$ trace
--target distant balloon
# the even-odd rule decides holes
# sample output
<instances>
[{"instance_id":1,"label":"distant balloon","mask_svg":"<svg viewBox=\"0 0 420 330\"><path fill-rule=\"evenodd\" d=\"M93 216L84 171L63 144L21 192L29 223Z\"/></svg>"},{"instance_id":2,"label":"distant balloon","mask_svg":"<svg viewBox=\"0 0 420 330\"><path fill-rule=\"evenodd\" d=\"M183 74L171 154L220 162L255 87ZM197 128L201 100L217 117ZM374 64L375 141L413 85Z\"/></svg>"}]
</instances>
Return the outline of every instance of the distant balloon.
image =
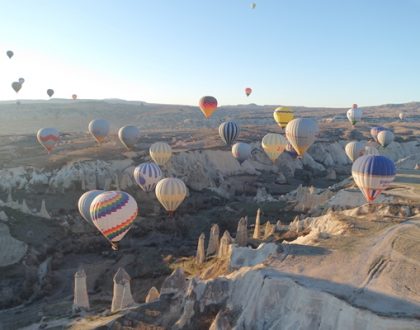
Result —
<instances>
[{"instance_id":1,"label":"distant balloon","mask_svg":"<svg viewBox=\"0 0 420 330\"><path fill-rule=\"evenodd\" d=\"M235 142L239 134L240 130L238 126L235 122L231 121L226 121L228 122L223 122L219 127L219 134L222 139L226 145L230 145Z\"/></svg>"},{"instance_id":2,"label":"distant balloon","mask_svg":"<svg viewBox=\"0 0 420 330\"><path fill-rule=\"evenodd\" d=\"M25 79L23 78L19 78L18 80L21 85L25 82Z\"/></svg>"},{"instance_id":3,"label":"distant balloon","mask_svg":"<svg viewBox=\"0 0 420 330\"><path fill-rule=\"evenodd\" d=\"M297 158L298 154L291 144L289 142L286 146L285 151L286 152L294 159Z\"/></svg>"},{"instance_id":4,"label":"distant balloon","mask_svg":"<svg viewBox=\"0 0 420 330\"><path fill-rule=\"evenodd\" d=\"M380 155L380 153L377 148L376 148L373 146L365 146L364 155Z\"/></svg>"},{"instance_id":5,"label":"distant balloon","mask_svg":"<svg viewBox=\"0 0 420 330\"><path fill-rule=\"evenodd\" d=\"M402 111L400 114L399 112L399 118L402 122L405 118L405 115Z\"/></svg>"},{"instance_id":6,"label":"distant balloon","mask_svg":"<svg viewBox=\"0 0 420 330\"><path fill-rule=\"evenodd\" d=\"M161 166L167 163L170 159L172 155L172 149L169 144L168 144L164 142L157 142L152 144L149 150L150 157L154 160L154 162Z\"/></svg>"},{"instance_id":7,"label":"distant balloon","mask_svg":"<svg viewBox=\"0 0 420 330\"><path fill-rule=\"evenodd\" d=\"M16 93L18 93L22 87L22 84L18 82L13 82L11 85L13 89Z\"/></svg>"},{"instance_id":8,"label":"distant balloon","mask_svg":"<svg viewBox=\"0 0 420 330\"><path fill-rule=\"evenodd\" d=\"M252 9L255 9L256 7L256 3L252 3L251 6Z\"/></svg>"},{"instance_id":9,"label":"distant balloon","mask_svg":"<svg viewBox=\"0 0 420 330\"><path fill-rule=\"evenodd\" d=\"M90 133L95 139L99 144L103 142L108 135L110 130L110 126L109 122L103 119L95 119L90 122L88 128Z\"/></svg>"},{"instance_id":10,"label":"distant balloon","mask_svg":"<svg viewBox=\"0 0 420 330\"><path fill-rule=\"evenodd\" d=\"M202 111L204 115L207 119L211 117L214 111L216 110L218 104L217 99L211 96L205 96L200 99L199 104L200 110Z\"/></svg>"},{"instance_id":11,"label":"distant balloon","mask_svg":"<svg viewBox=\"0 0 420 330\"><path fill-rule=\"evenodd\" d=\"M14 56L14 55L13 51L9 50L6 52L6 53L10 60L13 56Z\"/></svg>"},{"instance_id":12,"label":"distant balloon","mask_svg":"<svg viewBox=\"0 0 420 330\"><path fill-rule=\"evenodd\" d=\"M77 95L75 94L73 94L72 97L73 100L76 100L77 99Z\"/></svg>"},{"instance_id":13,"label":"distant balloon","mask_svg":"<svg viewBox=\"0 0 420 330\"><path fill-rule=\"evenodd\" d=\"M50 97L52 97L54 93L54 90L52 89L48 89L47 91L47 95Z\"/></svg>"},{"instance_id":14,"label":"distant balloon","mask_svg":"<svg viewBox=\"0 0 420 330\"><path fill-rule=\"evenodd\" d=\"M232 153L233 155L239 162L241 164L246 160L250 158L252 150L252 148L249 144L241 142L238 142L232 146Z\"/></svg>"},{"instance_id":15,"label":"distant balloon","mask_svg":"<svg viewBox=\"0 0 420 330\"><path fill-rule=\"evenodd\" d=\"M346 154L350 159L353 162L359 157L363 155L365 151L365 144L364 142L352 141L348 143L347 143L345 147L345 150Z\"/></svg>"},{"instance_id":16,"label":"distant balloon","mask_svg":"<svg viewBox=\"0 0 420 330\"><path fill-rule=\"evenodd\" d=\"M132 126L128 125L130 126L125 126L119 129L118 134L118 136L122 144L129 150L133 148L138 141L140 137L140 131L136 126Z\"/></svg>"},{"instance_id":17,"label":"distant balloon","mask_svg":"<svg viewBox=\"0 0 420 330\"><path fill-rule=\"evenodd\" d=\"M310 146L314 143L316 136L318 132L318 125L314 120L305 118L297 118L299 119L294 119L287 124L285 131L286 136L288 140L292 145L297 152L299 156L302 156Z\"/></svg>"},{"instance_id":18,"label":"distant balloon","mask_svg":"<svg viewBox=\"0 0 420 330\"><path fill-rule=\"evenodd\" d=\"M184 200L187 194L187 188L185 184L182 180L175 178L166 178L159 181L156 186L155 191L156 196L159 201L164 208L172 215L179 206Z\"/></svg>"},{"instance_id":19,"label":"distant balloon","mask_svg":"<svg viewBox=\"0 0 420 330\"><path fill-rule=\"evenodd\" d=\"M245 87L245 92L246 96L248 96L252 93L252 89L248 87L246 89Z\"/></svg>"},{"instance_id":20,"label":"distant balloon","mask_svg":"<svg viewBox=\"0 0 420 330\"><path fill-rule=\"evenodd\" d=\"M79 198L78 203L78 207L80 215L89 223L93 225L93 223L90 212L90 207L93 200L99 195L105 191L103 190L92 190L87 192L86 192Z\"/></svg>"},{"instance_id":21,"label":"distant balloon","mask_svg":"<svg viewBox=\"0 0 420 330\"><path fill-rule=\"evenodd\" d=\"M388 146L390 144L394 141L394 135L391 131L387 130L383 130L385 131L380 131L377 136L377 140L379 144L380 144L384 147Z\"/></svg>"},{"instance_id":22,"label":"distant balloon","mask_svg":"<svg viewBox=\"0 0 420 330\"><path fill-rule=\"evenodd\" d=\"M375 142L378 142L377 137L378 133L384 130L386 130L386 128L379 126L375 126L377 127L372 127L370 131L370 133Z\"/></svg>"},{"instance_id":23,"label":"distant balloon","mask_svg":"<svg viewBox=\"0 0 420 330\"><path fill-rule=\"evenodd\" d=\"M288 143L286 139L281 135L279 134L269 133L263 137L261 145L262 144L263 149L267 155L273 162L274 163L280 155L285 149Z\"/></svg>"},{"instance_id":24,"label":"distant balloon","mask_svg":"<svg viewBox=\"0 0 420 330\"><path fill-rule=\"evenodd\" d=\"M138 213L138 205L134 198L126 192L118 191L108 191L102 193L93 199L90 208L90 213L93 223L103 235L106 238L110 241L114 250L118 250L118 243L126 234L130 229Z\"/></svg>"},{"instance_id":25,"label":"distant balloon","mask_svg":"<svg viewBox=\"0 0 420 330\"><path fill-rule=\"evenodd\" d=\"M392 183L396 174L396 169L393 161L384 156L365 155L360 157L353 163L352 170L352 175L355 182L369 203L373 201L376 197Z\"/></svg>"},{"instance_id":26,"label":"distant balloon","mask_svg":"<svg viewBox=\"0 0 420 330\"><path fill-rule=\"evenodd\" d=\"M282 129L286 127L286 126L290 121L294 119L294 115L292 110L290 108L286 107L279 107L274 110L273 116L276 122Z\"/></svg>"},{"instance_id":27,"label":"distant balloon","mask_svg":"<svg viewBox=\"0 0 420 330\"><path fill-rule=\"evenodd\" d=\"M161 180L163 175L161 170L157 164L150 162L146 162L148 163L143 163L137 166L134 170L134 178L136 182L141 188L143 190L147 192L153 191L155 188L157 183Z\"/></svg>"},{"instance_id":28,"label":"distant balloon","mask_svg":"<svg viewBox=\"0 0 420 330\"><path fill-rule=\"evenodd\" d=\"M358 108L357 104L353 104L352 108L347 111L347 117L352 125L355 126L357 122L358 122L361 120L363 113L361 109L359 108Z\"/></svg>"},{"instance_id":29,"label":"distant balloon","mask_svg":"<svg viewBox=\"0 0 420 330\"><path fill-rule=\"evenodd\" d=\"M38 141L47 151L49 153L54 149L60 140L60 135L58 131L54 128L43 128L37 131L37 139Z\"/></svg>"}]
</instances>

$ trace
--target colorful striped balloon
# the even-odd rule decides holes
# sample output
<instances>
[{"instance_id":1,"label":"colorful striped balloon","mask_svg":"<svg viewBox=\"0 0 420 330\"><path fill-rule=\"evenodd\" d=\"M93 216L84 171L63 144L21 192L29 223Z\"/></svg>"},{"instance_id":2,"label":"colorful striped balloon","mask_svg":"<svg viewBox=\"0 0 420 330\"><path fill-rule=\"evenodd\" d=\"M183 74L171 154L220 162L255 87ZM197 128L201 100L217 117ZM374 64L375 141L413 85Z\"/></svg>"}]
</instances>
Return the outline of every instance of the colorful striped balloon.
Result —
<instances>
[{"instance_id":1,"label":"colorful striped balloon","mask_svg":"<svg viewBox=\"0 0 420 330\"><path fill-rule=\"evenodd\" d=\"M111 242L113 249L118 249L117 243L124 237L131 227L138 214L138 208L137 203L133 197L126 192L118 191L106 191L95 197L90 206L90 214L94 224L103 235L106 238Z\"/></svg>"},{"instance_id":2,"label":"colorful striped balloon","mask_svg":"<svg viewBox=\"0 0 420 330\"><path fill-rule=\"evenodd\" d=\"M162 172L158 165L154 163L149 162L143 163L137 166L134 170L134 178L136 182L141 188L143 190L147 192L153 191L155 189L156 185L162 178Z\"/></svg>"},{"instance_id":3,"label":"colorful striped balloon","mask_svg":"<svg viewBox=\"0 0 420 330\"><path fill-rule=\"evenodd\" d=\"M377 137L378 133L387 129L381 126L375 126L377 127L372 127L370 131L370 133L375 142L378 142Z\"/></svg>"},{"instance_id":4,"label":"colorful striped balloon","mask_svg":"<svg viewBox=\"0 0 420 330\"><path fill-rule=\"evenodd\" d=\"M172 215L173 213L179 206L184 200L187 194L187 188L185 184L182 180L175 178L166 178L161 180L160 180L156 186L155 193L157 198L164 208Z\"/></svg>"},{"instance_id":5,"label":"colorful striped balloon","mask_svg":"<svg viewBox=\"0 0 420 330\"><path fill-rule=\"evenodd\" d=\"M226 145L230 145L235 142L238 136L240 131L239 127L235 122L231 121L226 121L228 122L223 122L219 127L219 134L222 139Z\"/></svg>"},{"instance_id":6,"label":"colorful striped balloon","mask_svg":"<svg viewBox=\"0 0 420 330\"><path fill-rule=\"evenodd\" d=\"M285 149L287 144L288 144L287 140L280 134L268 133L263 137L262 142L262 147L267 155L273 162L274 163L280 155Z\"/></svg>"},{"instance_id":7,"label":"colorful striped balloon","mask_svg":"<svg viewBox=\"0 0 420 330\"><path fill-rule=\"evenodd\" d=\"M43 128L37 131L37 139L38 141L47 151L49 153L54 149L60 140L60 135L58 131L54 128Z\"/></svg>"},{"instance_id":8,"label":"colorful striped balloon","mask_svg":"<svg viewBox=\"0 0 420 330\"><path fill-rule=\"evenodd\" d=\"M212 96L205 96L200 99L199 104L200 109L204 115L207 119L210 118L213 113L216 109L218 105L217 99Z\"/></svg>"},{"instance_id":9,"label":"colorful striped balloon","mask_svg":"<svg viewBox=\"0 0 420 330\"><path fill-rule=\"evenodd\" d=\"M352 170L352 175L356 184L362 192L368 202L375 201L376 197L392 183L396 174L396 169L393 161L385 156L365 155L360 157L353 163Z\"/></svg>"},{"instance_id":10,"label":"colorful striped balloon","mask_svg":"<svg viewBox=\"0 0 420 330\"><path fill-rule=\"evenodd\" d=\"M110 126L109 122L103 119L95 119L90 122L88 128L90 133L95 139L99 144L103 142L108 135L110 130Z\"/></svg>"},{"instance_id":11,"label":"colorful striped balloon","mask_svg":"<svg viewBox=\"0 0 420 330\"><path fill-rule=\"evenodd\" d=\"M149 150L150 157L152 158L154 162L161 166L167 163L170 159L172 155L172 150L168 143L162 142L157 142L152 144Z\"/></svg>"},{"instance_id":12,"label":"colorful striped balloon","mask_svg":"<svg viewBox=\"0 0 420 330\"><path fill-rule=\"evenodd\" d=\"M79 198L78 205L79 212L82 217L88 222L93 225L93 222L90 213L90 207L93 200L99 195L105 191L103 190L93 190L86 192Z\"/></svg>"}]
</instances>

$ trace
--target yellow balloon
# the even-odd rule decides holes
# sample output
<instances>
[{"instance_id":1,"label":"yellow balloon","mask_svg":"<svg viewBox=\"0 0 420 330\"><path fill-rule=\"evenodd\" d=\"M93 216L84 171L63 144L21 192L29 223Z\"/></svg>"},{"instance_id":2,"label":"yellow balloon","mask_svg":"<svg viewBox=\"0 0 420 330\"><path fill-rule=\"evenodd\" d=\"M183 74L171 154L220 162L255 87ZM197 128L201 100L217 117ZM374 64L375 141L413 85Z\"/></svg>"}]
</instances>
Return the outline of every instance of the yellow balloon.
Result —
<instances>
[{"instance_id":1,"label":"yellow balloon","mask_svg":"<svg viewBox=\"0 0 420 330\"><path fill-rule=\"evenodd\" d=\"M276 108L273 114L273 116L276 122L281 128L285 128L286 126L290 121L294 119L294 114L292 110L290 108L286 107L280 107Z\"/></svg>"}]
</instances>

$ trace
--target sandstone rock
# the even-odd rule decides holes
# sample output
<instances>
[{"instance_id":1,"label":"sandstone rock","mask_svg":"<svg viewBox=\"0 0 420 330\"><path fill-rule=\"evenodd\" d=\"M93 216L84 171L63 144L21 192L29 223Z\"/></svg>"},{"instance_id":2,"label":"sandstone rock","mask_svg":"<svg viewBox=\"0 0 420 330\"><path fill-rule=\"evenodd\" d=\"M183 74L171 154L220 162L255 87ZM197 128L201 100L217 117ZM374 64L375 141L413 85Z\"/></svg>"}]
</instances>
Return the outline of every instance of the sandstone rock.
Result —
<instances>
[{"instance_id":1,"label":"sandstone rock","mask_svg":"<svg viewBox=\"0 0 420 330\"><path fill-rule=\"evenodd\" d=\"M160 294L156 287L152 287L149 291L145 299L146 304L147 303L150 303L155 301L159 299Z\"/></svg>"},{"instance_id":2,"label":"sandstone rock","mask_svg":"<svg viewBox=\"0 0 420 330\"><path fill-rule=\"evenodd\" d=\"M260 228L260 216L261 212L260 207L257 211L255 226L253 236L254 239L259 239L261 235Z\"/></svg>"},{"instance_id":3,"label":"sandstone rock","mask_svg":"<svg viewBox=\"0 0 420 330\"><path fill-rule=\"evenodd\" d=\"M196 263L199 264L199 265L204 263L205 261L205 237L204 233L201 233L201 235L199 237L196 255Z\"/></svg>"},{"instance_id":4,"label":"sandstone rock","mask_svg":"<svg viewBox=\"0 0 420 330\"><path fill-rule=\"evenodd\" d=\"M221 259L228 257L230 253L229 254L230 250L229 250L231 243L232 245L233 240L231 236L227 230L226 230L223 235L220 242L220 245L218 253L218 258L222 258Z\"/></svg>"},{"instance_id":5,"label":"sandstone rock","mask_svg":"<svg viewBox=\"0 0 420 330\"><path fill-rule=\"evenodd\" d=\"M163 283L161 288L160 295L169 294L176 294L174 295L182 294L185 292L186 288L186 278L184 272L182 268L178 268L173 271L171 275L166 278Z\"/></svg>"},{"instance_id":6,"label":"sandstone rock","mask_svg":"<svg viewBox=\"0 0 420 330\"><path fill-rule=\"evenodd\" d=\"M81 268L75 273L74 278L74 293L73 308L73 312L78 312L84 310L88 311L90 307L86 283L86 274L83 268Z\"/></svg>"},{"instance_id":7,"label":"sandstone rock","mask_svg":"<svg viewBox=\"0 0 420 330\"><path fill-rule=\"evenodd\" d=\"M113 297L111 309L111 312L115 312L130 306L130 305L135 304L131 294L130 283L131 278L128 274L123 268L119 268L117 272L114 277L114 284Z\"/></svg>"},{"instance_id":8,"label":"sandstone rock","mask_svg":"<svg viewBox=\"0 0 420 330\"><path fill-rule=\"evenodd\" d=\"M210 231L210 235L209 242L207 250L207 256L217 254L219 247L219 228L218 224L213 224Z\"/></svg>"},{"instance_id":9,"label":"sandstone rock","mask_svg":"<svg viewBox=\"0 0 420 330\"><path fill-rule=\"evenodd\" d=\"M237 232L235 239L236 244L239 246L246 246L248 242L247 223L247 217L244 217L240 219L238 223Z\"/></svg>"}]
</instances>

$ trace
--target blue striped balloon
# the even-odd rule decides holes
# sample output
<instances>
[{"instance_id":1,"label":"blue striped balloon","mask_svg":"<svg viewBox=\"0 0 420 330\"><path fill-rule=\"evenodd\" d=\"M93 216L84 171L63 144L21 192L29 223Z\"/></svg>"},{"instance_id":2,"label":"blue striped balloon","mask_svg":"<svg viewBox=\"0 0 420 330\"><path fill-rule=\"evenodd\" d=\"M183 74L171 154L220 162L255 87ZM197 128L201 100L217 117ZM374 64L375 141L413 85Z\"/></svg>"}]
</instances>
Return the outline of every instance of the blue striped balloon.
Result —
<instances>
[{"instance_id":1,"label":"blue striped balloon","mask_svg":"<svg viewBox=\"0 0 420 330\"><path fill-rule=\"evenodd\" d=\"M222 139L225 143L226 145L230 145L235 142L238 136L240 131L239 127L235 122L231 121L226 121L228 122L223 122L219 127L219 134Z\"/></svg>"},{"instance_id":2,"label":"blue striped balloon","mask_svg":"<svg viewBox=\"0 0 420 330\"><path fill-rule=\"evenodd\" d=\"M136 182L141 188L143 190L147 192L153 191L155 189L156 185L162 178L162 172L159 166L155 163L147 162L148 163L143 163L137 166L134 170L134 178Z\"/></svg>"},{"instance_id":3,"label":"blue striped balloon","mask_svg":"<svg viewBox=\"0 0 420 330\"><path fill-rule=\"evenodd\" d=\"M396 174L396 169L393 161L385 156L377 155L365 155L356 159L352 167L352 175L356 184L362 192L368 202L372 202L384 190L393 182Z\"/></svg>"}]
</instances>

